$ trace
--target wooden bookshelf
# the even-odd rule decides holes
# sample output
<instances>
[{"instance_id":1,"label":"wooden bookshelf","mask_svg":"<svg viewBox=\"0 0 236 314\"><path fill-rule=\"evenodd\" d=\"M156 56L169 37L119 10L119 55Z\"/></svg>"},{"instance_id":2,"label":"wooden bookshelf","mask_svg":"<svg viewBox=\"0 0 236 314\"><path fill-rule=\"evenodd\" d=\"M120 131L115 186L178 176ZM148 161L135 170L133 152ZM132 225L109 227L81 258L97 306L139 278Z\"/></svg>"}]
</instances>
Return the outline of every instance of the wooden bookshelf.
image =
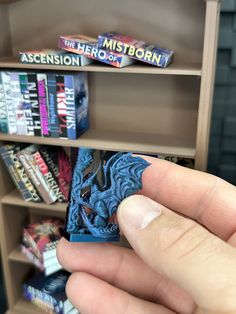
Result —
<instances>
[{"instance_id":1,"label":"wooden bookshelf","mask_svg":"<svg viewBox=\"0 0 236 314\"><path fill-rule=\"evenodd\" d=\"M17 0L0 0L0 70L65 71L87 71L89 76L90 104L90 129L77 140L70 140L12 135L0 134L0 146L9 141L74 147L79 146L118 151L132 151L137 153L160 154L191 158L195 159L195 169L206 171L215 66L220 0L146 0L114 2L107 0L101 0L98 7L96 0L86 1L69 0L69 3L62 0ZM58 35L82 33L92 36L111 30L116 30L148 42L158 43L175 51L174 61L166 70L139 63L119 69L98 62L81 68L75 67L21 64L17 57L18 51L32 50L57 47ZM0 237L2 261L9 308L7 314L34 314L43 313L40 309L22 299L22 283L35 267L20 253L20 244L22 227L25 223L35 221L41 217L50 216L64 217L67 204L56 203L51 205L41 203L25 202L16 190L1 160L0 161Z\"/></svg>"}]
</instances>

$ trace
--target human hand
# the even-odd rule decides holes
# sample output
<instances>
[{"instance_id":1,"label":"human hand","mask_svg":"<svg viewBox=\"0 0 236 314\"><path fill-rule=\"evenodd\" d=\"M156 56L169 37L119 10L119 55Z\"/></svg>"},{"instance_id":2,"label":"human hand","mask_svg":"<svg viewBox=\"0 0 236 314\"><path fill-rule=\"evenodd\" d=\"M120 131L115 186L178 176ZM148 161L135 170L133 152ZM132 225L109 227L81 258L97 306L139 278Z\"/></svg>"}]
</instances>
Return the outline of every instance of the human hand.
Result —
<instances>
[{"instance_id":1,"label":"human hand","mask_svg":"<svg viewBox=\"0 0 236 314\"><path fill-rule=\"evenodd\" d=\"M111 244L97 243L70 243L63 239L59 242L57 251L59 260L63 267L72 273L67 284L67 294L74 306L84 314L114 313L121 314L156 313L165 314L176 313L187 314L194 313L199 314L236 313L236 248L236 187L214 176L181 167L165 161L149 157L144 158L152 164L142 173L143 188L139 195L129 197L120 204L118 211L118 220L121 229L135 251Z\"/></svg>"}]
</instances>

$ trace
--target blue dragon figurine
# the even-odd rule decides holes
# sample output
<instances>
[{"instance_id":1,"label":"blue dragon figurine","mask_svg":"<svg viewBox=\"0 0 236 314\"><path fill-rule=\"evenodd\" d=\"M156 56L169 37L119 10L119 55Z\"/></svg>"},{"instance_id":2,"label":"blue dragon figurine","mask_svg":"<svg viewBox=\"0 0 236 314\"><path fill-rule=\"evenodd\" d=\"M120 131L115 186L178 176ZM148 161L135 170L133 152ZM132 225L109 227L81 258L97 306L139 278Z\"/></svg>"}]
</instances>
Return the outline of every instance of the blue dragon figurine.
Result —
<instances>
[{"instance_id":1,"label":"blue dragon figurine","mask_svg":"<svg viewBox=\"0 0 236 314\"><path fill-rule=\"evenodd\" d=\"M67 216L66 227L63 234L70 242L94 242L119 241L119 227L116 221L115 216L118 206L122 200L138 191L142 186L142 173L150 163L139 157L134 156L130 153L116 153L110 156L107 152L90 149L80 148L78 154L73 174L70 199L67 211Z\"/></svg>"}]
</instances>

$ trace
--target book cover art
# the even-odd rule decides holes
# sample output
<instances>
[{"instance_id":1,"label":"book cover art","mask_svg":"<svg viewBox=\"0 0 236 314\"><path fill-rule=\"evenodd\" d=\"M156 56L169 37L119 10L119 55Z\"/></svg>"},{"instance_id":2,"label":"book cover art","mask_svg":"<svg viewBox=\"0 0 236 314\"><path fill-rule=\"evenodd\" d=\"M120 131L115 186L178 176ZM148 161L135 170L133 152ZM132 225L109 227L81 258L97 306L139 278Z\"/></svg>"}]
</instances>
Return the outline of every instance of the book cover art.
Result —
<instances>
[{"instance_id":1,"label":"book cover art","mask_svg":"<svg viewBox=\"0 0 236 314\"><path fill-rule=\"evenodd\" d=\"M23 230L23 244L27 247L29 247L36 257L40 259L42 262L46 259L55 256L55 249L59 240L61 237L59 230L64 224L62 220L58 218L48 218L36 223L28 224ZM54 252L52 256L46 253L52 251Z\"/></svg>"},{"instance_id":2,"label":"book cover art","mask_svg":"<svg viewBox=\"0 0 236 314\"><path fill-rule=\"evenodd\" d=\"M49 123L50 133L51 137L57 138L60 136L59 131L59 125L57 109L57 89L56 74L52 73L48 73L47 76L48 92L49 112Z\"/></svg>"},{"instance_id":3,"label":"book cover art","mask_svg":"<svg viewBox=\"0 0 236 314\"><path fill-rule=\"evenodd\" d=\"M7 112L7 108L6 104L5 97L4 87L2 79L2 74L0 71L0 131L3 133L8 133L8 123Z\"/></svg>"},{"instance_id":4,"label":"book cover art","mask_svg":"<svg viewBox=\"0 0 236 314\"><path fill-rule=\"evenodd\" d=\"M68 35L66 36L60 36L59 42L58 44L59 48L76 53L81 54L87 57L119 68L132 64L135 61L121 53L118 53L113 51L109 51L105 49L98 47L98 43L97 39L88 36L80 35Z\"/></svg>"},{"instance_id":5,"label":"book cover art","mask_svg":"<svg viewBox=\"0 0 236 314\"><path fill-rule=\"evenodd\" d=\"M38 73L37 76L38 88L39 106L40 112L41 128L41 135L46 137L50 136L49 122L48 105L48 99L47 82L47 78L46 74L42 73Z\"/></svg>"},{"instance_id":6,"label":"book cover art","mask_svg":"<svg viewBox=\"0 0 236 314\"><path fill-rule=\"evenodd\" d=\"M43 175L48 185L48 188L54 193L56 197L59 202L64 202L65 200L65 199L64 195L60 189L56 179L50 170L43 158L39 150L37 152L33 153L33 156Z\"/></svg>"},{"instance_id":7,"label":"book cover art","mask_svg":"<svg viewBox=\"0 0 236 314\"><path fill-rule=\"evenodd\" d=\"M36 50L19 52L20 60L22 63L29 64L43 64L52 65L73 66L71 67L80 66L84 66L92 63L94 61L93 60L86 57L86 56L68 52L58 49L43 49L41 50Z\"/></svg>"},{"instance_id":8,"label":"book cover art","mask_svg":"<svg viewBox=\"0 0 236 314\"><path fill-rule=\"evenodd\" d=\"M69 301L66 295L65 290L66 284L70 274L63 270L61 270L47 277L42 274L37 275L25 282L23 286L24 294L25 298L30 301L37 299L38 301L45 302L49 303L53 307L54 313L61 314L65 314L74 308Z\"/></svg>"},{"instance_id":9,"label":"book cover art","mask_svg":"<svg viewBox=\"0 0 236 314\"><path fill-rule=\"evenodd\" d=\"M6 105L7 113L8 133L10 134L14 134L17 133L16 115L15 108L12 95L11 79L10 74L11 76L11 72L7 72L3 71L2 74L2 79L4 94L5 101Z\"/></svg>"},{"instance_id":10,"label":"book cover art","mask_svg":"<svg viewBox=\"0 0 236 314\"><path fill-rule=\"evenodd\" d=\"M36 136L41 136L41 130L40 111L39 105L38 88L37 75L34 73L29 73L27 74L28 80L28 85L29 97L31 105L32 118L33 122L34 134Z\"/></svg>"},{"instance_id":11,"label":"book cover art","mask_svg":"<svg viewBox=\"0 0 236 314\"><path fill-rule=\"evenodd\" d=\"M174 53L172 50L166 49L161 47L157 45L147 43L143 41L137 40L133 38L128 36L124 36L116 32L108 32L98 36L98 47L109 50L114 51L125 54L131 58L163 68L168 66L172 62Z\"/></svg>"},{"instance_id":12,"label":"book cover art","mask_svg":"<svg viewBox=\"0 0 236 314\"><path fill-rule=\"evenodd\" d=\"M15 162L18 162L16 154L20 151L21 147L20 145L10 144L6 144L8 145L0 146L0 154L5 164L10 175L16 186L21 193L25 201L30 201L32 200L32 196L27 186L17 170L15 166Z\"/></svg>"},{"instance_id":13,"label":"book cover art","mask_svg":"<svg viewBox=\"0 0 236 314\"><path fill-rule=\"evenodd\" d=\"M40 195L47 204L51 204L57 200L57 198L55 194L51 188L50 189L36 161L32 155L38 151L38 146L33 144L29 146L20 151L17 155L25 169L26 172L39 193Z\"/></svg>"},{"instance_id":14,"label":"book cover art","mask_svg":"<svg viewBox=\"0 0 236 314\"><path fill-rule=\"evenodd\" d=\"M31 105L30 96L28 88L28 80L27 73L19 73L19 78L21 90L21 92L23 99L23 107L25 119L25 121L27 129L27 135L32 136L34 136L34 125L33 121Z\"/></svg>"},{"instance_id":15,"label":"book cover art","mask_svg":"<svg viewBox=\"0 0 236 314\"><path fill-rule=\"evenodd\" d=\"M65 88L64 75L57 75L56 79L57 95L57 108L59 127L59 132L60 138L68 139L67 138L68 135L67 130L67 105L66 101Z\"/></svg>"},{"instance_id":16,"label":"book cover art","mask_svg":"<svg viewBox=\"0 0 236 314\"><path fill-rule=\"evenodd\" d=\"M40 146L39 149L40 152L48 166L51 171L56 178L60 189L64 196L66 201L68 201L68 198L71 180L71 165L70 160L62 147L42 146Z\"/></svg>"}]
</instances>

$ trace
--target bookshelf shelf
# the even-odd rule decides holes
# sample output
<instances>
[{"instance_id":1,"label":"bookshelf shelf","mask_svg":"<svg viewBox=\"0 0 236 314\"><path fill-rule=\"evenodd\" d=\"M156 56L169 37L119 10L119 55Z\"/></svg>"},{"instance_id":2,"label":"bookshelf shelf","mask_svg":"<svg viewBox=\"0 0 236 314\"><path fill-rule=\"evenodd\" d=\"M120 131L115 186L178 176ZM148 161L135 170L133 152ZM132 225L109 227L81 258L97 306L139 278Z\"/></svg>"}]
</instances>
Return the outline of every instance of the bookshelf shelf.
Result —
<instances>
[{"instance_id":1,"label":"bookshelf shelf","mask_svg":"<svg viewBox=\"0 0 236 314\"><path fill-rule=\"evenodd\" d=\"M188 136L183 137L176 135L169 135L146 134L127 132L121 132L109 130L110 131L102 130L90 129L77 140L69 140L38 137L34 137L14 135L8 135L0 134L0 140L4 141L21 142L51 145L57 145L67 147L92 147L96 149L100 149L118 151L130 151L151 154L158 154L174 155L182 157L193 158L195 157L195 146L194 137Z\"/></svg>"},{"instance_id":2,"label":"bookshelf shelf","mask_svg":"<svg viewBox=\"0 0 236 314\"><path fill-rule=\"evenodd\" d=\"M189 63L185 64L182 62L174 62L167 68L163 69L147 65L141 64L136 64L122 68L115 68L108 65L97 64L93 64L81 67L59 66L42 65L32 64L23 64L19 62L17 58L11 57L0 59L0 67L3 68L26 69L45 70L70 71L78 71L95 72L116 73L139 74L164 75L174 75L201 76L201 63Z\"/></svg>"},{"instance_id":3,"label":"bookshelf shelf","mask_svg":"<svg viewBox=\"0 0 236 314\"><path fill-rule=\"evenodd\" d=\"M0 145L10 142L33 143L67 147L89 147L97 149L120 151L131 151L139 153L169 155L194 159L196 169L206 171L208 146L218 30L220 0L139 0L134 11L133 2L123 1L118 5L116 1L102 0L98 7L96 1L76 0L67 1L61 0L48 0L43 6L41 0L0 0L0 70L5 71L9 70L56 71L84 71L89 72L90 114L90 129L77 140L72 140L0 134ZM95 63L81 68L61 66L39 65L29 65L21 64L16 57L19 51L35 50L56 47L59 35L82 33L96 38L99 33L114 30L141 40L162 45L175 51L174 61L168 68L162 69L139 63L119 69L100 63ZM8 314L38 314L44 312L31 303L24 301L22 295L22 284L35 268L21 253L19 248L23 225L48 216L65 217L67 203L56 203L51 205L24 201L15 187L1 159L0 161L0 237L2 261L9 309ZM96 12L91 8L96 7Z\"/></svg>"},{"instance_id":4,"label":"bookshelf shelf","mask_svg":"<svg viewBox=\"0 0 236 314\"><path fill-rule=\"evenodd\" d=\"M67 203L61 203L57 202L53 204L48 204L41 202L42 203L29 202L25 202L22 198L20 194L17 190L14 190L9 193L5 195L2 199L2 204L9 205L13 205L17 206L22 207L34 208L43 210L48 211L48 210L57 212L58 213L65 213L66 211Z\"/></svg>"}]
</instances>

